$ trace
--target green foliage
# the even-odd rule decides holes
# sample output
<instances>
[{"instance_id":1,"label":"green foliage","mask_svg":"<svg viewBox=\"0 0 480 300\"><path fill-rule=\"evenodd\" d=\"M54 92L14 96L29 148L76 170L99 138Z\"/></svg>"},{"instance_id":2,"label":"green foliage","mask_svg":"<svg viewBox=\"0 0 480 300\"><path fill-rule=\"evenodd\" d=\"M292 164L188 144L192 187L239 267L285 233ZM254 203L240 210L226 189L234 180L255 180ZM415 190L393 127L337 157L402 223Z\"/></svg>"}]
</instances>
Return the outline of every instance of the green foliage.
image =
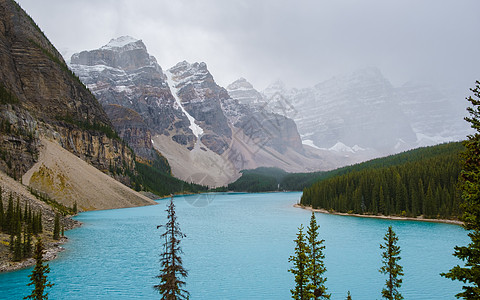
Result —
<instances>
[{"instance_id":1,"label":"green foliage","mask_svg":"<svg viewBox=\"0 0 480 300\"><path fill-rule=\"evenodd\" d=\"M390 225L384 238L385 244L380 244L380 248L385 250L382 254L382 262L383 266L379 270L380 273L387 275L385 286L382 291L382 297L389 300L402 300L403 297L398 290L401 286L402 282L401 276L403 276L403 267L397 263L401 258L399 255L401 251L399 246L397 244L398 238L393 230Z\"/></svg>"},{"instance_id":2,"label":"green foliage","mask_svg":"<svg viewBox=\"0 0 480 300\"><path fill-rule=\"evenodd\" d=\"M155 277L160 279L160 284L153 286L162 295L162 299L170 300L179 299L188 299L189 293L183 287L186 283L181 279L187 277L188 273L183 266L181 255L183 252L180 246L181 238L186 237L181 231L176 217L175 208L172 197L166 211L167 213L167 223L164 225L157 226L157 229L164 226L165 232L160 236L164 241L163 245L164 251L162 252L160 261L161 265L160 274Z\"/></svg>"},{"instance_id":3,"label":"green foliage","mask_svg":"<svg viewBox=\"0 0 480 300\"><path fill-rule=\"evenodd\" d=\"M453 255L465 262L464 266L455 266L448 272L440 275L453 280L458 280L464 283L463 291L456 295L457 298L472 299L480 299L480 81L476 81L476 86L472 89L473 95L467 98L471 106L466 109L471 116L464 118L476 132L468 137L468 139L464 142L465 150L462 154L463 169L461 173L460 182L460 187L463 201L462 205L464 212L462 219L464 223L464 228L470 231L468 235L472 241L466 246L455 246L455 251Z\"/></svg>"},{"instance_id":4,"label":"green foliage","mask_svg":"<svg viewBox=\"0 0 480 300\"><path fill-rule=\"evenodd\" d=\"M22 299L33 299L35 300L48 299L48 293L44 290L55 285L48 281L47 275L50 271L49 265L43 263L43 244L40 238L35 245L35 252L34 257L36 261L36 264L30 275L29 274L30 282L27 286L34 286L31 294Z\"/></svg>"},{"instance_id":5,"label":"green foliage","mask_svg":"<svg viewBox=\"0 0 480 300\"><path fill-rule=\"evenodd\" d=\"M295 254L289 257L289 262L293 262L293 267L288 271L294 274L295 278L295 288L291 289L292 299L330 299L331 295L327 293L327 289L325 283L327 279L324 275L326 269L323 260L326 258L323 252L325 248L323 244L325 240L319 240L319 226L316 221L315 215L312 211L309 227L308 225L306 236L303 232L303 225L299 226L299 231L295 240Z\"/></svg>"},{"instance_id":6,"label":"green foliage","mask_svg":"<svg viewBox=\"0 0 480 300\"><path fill-rule=\"evenodd\" d=\"M322 275L326 272L326 268L323 261L326 258L323 252L325 248L323 239L319 240L319 230L320 226L317 224L314 211L312 212L309 226L307 228L307 234L306 239L308 243L309 249L307 252L309 262L308 271L308 278L309 278L315 299L319 299L320 296L322 300L323 299L330 299L330 295L326 291L325 283L327 278Z\"/></svg>"},{"instance_id":7,"label":"green foliage","mask_svg":"<svg viewBox=\"0 0 480 300\"><path fill-rule=\"evenodd\" d=\"M68 207L52 199L45 193L40 192L30 187L28 187L30 193L38 199L46 203L57 210L59 212L64 216L69 215L75 214L73 208Z\"/></svg>"},{"instance_id":8,"label":"green foliage","mask_svg":"<svg viewBox=\"0 0 480 300\"><path fill-rule=\"evenodd\" d=\"M185 182L174 177L153 165L153 166L136 161L136 170L138 174L134 181L138 182L142 186L144 190L151 192L157 195L162 196L179 193L190 193L207 192L208 187L192 183Z\"/></svg>"},{"instance_id":9,"label":"green foliage","mask_svg":"<svg viewBox=\"0 0 480 300\"><path fill-rule=\"evenodd\" d=\"M5 87L3 83L0 82L0 104L18 104L19 102L18 98Z\"/></svg>"},{"instance_id":10,"label":"green foliage","mask_svg":"<svg viewBox=\"0 0 480 300\"><path fill-rule=\"evenodd\" d=\"M227 189L231 191L248 192L257 192L276 191L282 179L288 174L284 170L277 168L273 168L262 167L252 170L245 170L241 171L242 176L234 182L228 185Z\"/></svg>"},{"instance_id":11,"label":"green foliage","mask_svg":"<svg viewBox=\"0 0 480 300\"><path fill-rule=\"evenodd\" d=\"M312 290L311 292L312 287L309 281L309 277L310 263L308 255L309 249L303 230L304 229L302 224L298 229L297 238L294 240L295 244L295 250L294 255L289 257L289 262L293 262L293 267L288 271L295 275L295 288L290 290L292 294L292 298L298 300L305 300L314 297Z\"/></svg>"},{"instance_id":12,"label":"green foliage","mask_svg":"<svg viewBox=\"0 0 480 300\"><path fill-rule=\"evenodd\" d=\"M60 217L58 213L55 216L54 222L53 237L54 240L59 240L60 238Z\"/></svg>"},{"instance_id":13,"label":"green foliage","mask_svg":"<svg viewBox=\"0 0 480 300\"><path fill-rule=\"evenodd\" d=\"M62 121L69 124L75 125L81 129L88 131L94 131L99 132L105 134L108 138L115 139L119 141L123 142L116 131L110 126L108 125L96 122L90 123L89 121L85 120L75 120L72 116L68 115L64 116L56 116L57 121Z\"/></svg>"},{"instance_id":14,"label":"green foliage","mask_svg":"<svg viewBox=\"0 0 480 300\"><path fill-rule=\"evenodd\" d=\"M303 205L346 213L395 215L410 216L414 217L421 215L431 218L456 218L460 216L461 212L459 205L460 200L456 187L457 180L460 172L459 154L464 147L459 143L450 143L436 146L421 148L385 158L372 161L335 171L325 173L322 179L304 190L301 201Z\"/></svg>"},{"instance_id":15,"label":"green foliage","mask_svg":"<svg viewBox=\"0 0 480 300\"><path fill-rule=\"evenodd\" d=\"M314 183L322 178L328 172L314 172L312 173L287 173L282 179L280 183L280 187L282 190L295 191L303 191L307 187L311 186Z\"/></svg>"},{"instance_id":16,"label":"green foliage","mask_svg":"<svg viewBox=\"0 0 480 300\"><path fill-rule=\"evenodd\" d=\"M33 212L30 206L25 202L24 210L22 211L18 197L15 205L12 192L10 193L6 212L4 211L3 204L3 195L1 187L0 190L0 230L10 235L10 250L12 254L12 259L15 261L19 261L32 255L32 234L38 234L42 232L42 224L41 211L37 214Z\"/></svg>"},{"instance_id":17,"label":"green foliage","mask_svg":"<svg viewBox=\"0 0 480 300\"><path fill-rule=\"evenodd\" d=\"M278 184L275 178L267 175L244 173L238 180L228 185L228 190L232 191L253 192L257 192L276 191L278 188Z\"/></svg>"}]
</instances>

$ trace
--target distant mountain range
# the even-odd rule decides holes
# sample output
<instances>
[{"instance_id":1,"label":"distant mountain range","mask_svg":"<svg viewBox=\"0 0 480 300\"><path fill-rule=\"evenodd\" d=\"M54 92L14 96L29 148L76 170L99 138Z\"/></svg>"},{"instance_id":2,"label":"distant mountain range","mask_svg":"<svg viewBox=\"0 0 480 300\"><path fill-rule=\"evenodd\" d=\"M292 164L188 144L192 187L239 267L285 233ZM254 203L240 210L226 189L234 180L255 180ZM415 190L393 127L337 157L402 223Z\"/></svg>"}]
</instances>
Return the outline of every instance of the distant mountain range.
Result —
<instances>
[{"instance_id":1,"label":"distant mountain range","mask_svg":"<svg viewBox=\"0 0 480 300\"><path fill-rule=\"evenodd\" d=\"M147 128L149 134L144 134L145 130L128 130L129 134L136 131L143 133L141 137L129 135L126 139L138 154L146 155L145 148L158 150L168 159L174 175L185 180L215 186L223 185L236 179L240 175L239 171L263 166L278 167L291 172L302 172L333 168L345 162L344 155L331 154L310 147L304 148L294 120L259 105L239 101L236 97L234 85L228 90L216 84L205 63L189 63L184 61L165 71L158 64L155 58L148 53L145 44L140 40L126 36L112 40L106 45L98 49L74 54L71 58L70 67L88 87L106 109L107 114L113 119L113 114L121 107L131 110L144 121L131 124L113 122L117 129L122 134L128 126ZM138 149L138 143L133 143L128 139L143 140L140 144L142 149ZM151 135L151 142L145 139Z\"/></svg>"},{"instance_id":2,"label":"distant mountain range","mask_svg":"<svg viewBox=\"0 0 480 300\"><path fill-rule=\"evenodd\" d=\"M298 89L289 89L281 82L275 82L262 92L266 107L273 111L294 119L304 144L320 148L357 153L363 151L374 151L380 156L399 152L417 147L464 139L469 132L468 124L462 119L465 115L466 101L426 84L407 83L400 87L394 87L377 68L366 68L347 75L333 77L310 88ZM255 99L248 99L255 103L259 102Z\"/></svg>"},{"instance_id":3,"label":"distant mountain range","mask_svg":"<svg viewBox=\"0 0 480 300\"><path fill-rule=\"evenodd\" d=\"M290 172L304 172L330 169L418 147L463 139L469 131L463 119L465 105L432 86L409 83L396 88L375 68L366 68L345 76L338 76L309 88L288 90L282 82L275 82L263 91L257 91L244 77L223 88L217 84L205 63L189 63L184 61L165 71L149 53L141 40L126 36L111 41L98 49L74 54L70 61L70 67L88 87L102 104L117 130L139 156L149 159L159 152L168 159L174 175L184 180L215 186L223 185L237 179L241 170L262 167L278 167Z\"/></svg>"}]
</instances>

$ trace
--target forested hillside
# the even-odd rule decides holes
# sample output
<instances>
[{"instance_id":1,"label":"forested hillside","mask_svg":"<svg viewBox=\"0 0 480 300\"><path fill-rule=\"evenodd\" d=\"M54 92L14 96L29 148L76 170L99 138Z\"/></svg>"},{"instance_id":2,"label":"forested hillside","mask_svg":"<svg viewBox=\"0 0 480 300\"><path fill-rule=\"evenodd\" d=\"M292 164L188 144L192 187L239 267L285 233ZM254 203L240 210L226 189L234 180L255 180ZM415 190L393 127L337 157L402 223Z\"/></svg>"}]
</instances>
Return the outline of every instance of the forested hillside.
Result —
<instances>
[{"instance_id":1,"label":"forested hillside","mask_svg":"<svg viewBox=\"0 0 480 300\"><path fill-rule=\"evenodd\" d=\"M403 153L330 172L324 173L324 178L304 190L300 204L345 213L396 215L401 215L415 217L421 215L428 218L457 218L461 213L459 206L460 198L457 189L457 181L461 168L459 155L463 148L462 144L458 142L412 150ZM332 172L336 172L335 176L331 176Z\"/></svg>"}]
</instances>

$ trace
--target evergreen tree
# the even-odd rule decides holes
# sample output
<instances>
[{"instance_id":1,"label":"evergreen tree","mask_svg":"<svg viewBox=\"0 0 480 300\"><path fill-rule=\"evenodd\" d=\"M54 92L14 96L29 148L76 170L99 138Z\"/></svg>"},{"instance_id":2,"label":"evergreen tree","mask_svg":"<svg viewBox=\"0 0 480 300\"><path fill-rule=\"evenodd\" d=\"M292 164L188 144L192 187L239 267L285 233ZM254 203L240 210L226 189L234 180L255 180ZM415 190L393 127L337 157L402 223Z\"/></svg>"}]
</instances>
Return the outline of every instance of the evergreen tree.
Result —
<instances>
[{"instance_id":1,"label":"evergreen tree","mask_svg":"<svg viewBox=\"0 0 480 300\"><path fill-rule=\"evenodd\" d=\"M15 237L13 249L13 261L20 261L23 257L22 249L23 250L22 240L21 229L16 235Z\"/></svg>"},{"instance_id":2,"label":"evergreen tree","mask_svg":"<svg viewBox=\"0 0 480 300\"><path fill-rule=\"evenodd\" d=\"M464 223L463 225L465 229L470 231L468 235L472 241L466 246L456 246L455 251L453 255L466 262L463 267L458 265L454 267L447 273L443 273L440 275L453 280L458 280L464 283L463 291L456 295L457 298L472 299L480 299L480 81L476 81L476 86L472 89L473 95L467 98L471 105L467 110L471 116L464 118L476 132L468 137L467 141L464 141L465 151L462 155L463 169L460 178L460 186L462 194L464 213L462 218Z\"/></svg>"},{"instance_id":3,"label":"evergreen tree","mask_svg":"<svg viewBox=\"0 0 480 300\"><path fill-rule=\"evenodd\" d=\"M398 290L401 287L402 279L398 277L403 276L403 267L398 264L398 261L402 258L399 256L401 247L397 246L398 238L393 230L390 225L384 238L385 243L380 245L380 249L386 249L382 254L382 260L383 266L379 269L380 273L388 275L386 282L385 287L382 291L382 297L389 300L399 300L403 299L403 297Z\"/></svg>"},{"instance_id":4,"label":"evergreen tree","mask_svg":"<svg viewBox=\"0 0 480 300\"><path fill-rule=\"evenodd\" d=\"M14 210L13 197L11 193L10 192L8 203L7 210L5 218L5 230L7 233L14 234L15 230L14 231L16 224L14 224L15 220L14 214Z\"/></svg>"},{"instance_id":5,"label":"evergreen tree","mask_svg":"<svg viewBox=\"0 0 480 300\"><path fill-rule=\"evenodd\" d=\"M42 233L43 231L42 216L42 211L40 210L37 221L38 231L38 233Z\"/></svg>"},{"instance_id":6,"label":"evergreen tree","mask_svg":"<svg viewBox=\"0 0 480 300\"><path fill-rule=\"evenodd\" d=\"M40 238L35 245L35 253L34 257L36 261L36 264L32 272L29 276L31 282L26 286L34 286L32 293L28 296L27 296L22 299L32 299L37 300L48 299L48 293L45 292L45 289L53 286L53 284L47 280L47 275L50 271L49 264L43 264L43 244Z\"/></svg>"},{"instance_id":7,"label":"evergreen tree","mask_svg":"<svg viewBox=\"0 0 480 300\"><path fill-rule=\"evenodd\" d=\"M77 202L75 201L73 205L72 211L73 209L74 214L77 214L78 213Z\"/></svg>"},{"instance_id":8,"label":"evergreen tree","mask_svg":"<svg viewBox=\"0 0 480 300\"><path fill-rule=\"evenodd\" d=\"M304 300L309 299L314 297L312 290L313 285L309 283L309 279L310 263L308 255L310 249L307 243L306 238L303 232L303 225L301 225L298 232L297 237L294 241L296 246L295 247L295 254L289 257L289 262L293 262L293 267L288 271L294 274L295 278L295 288L290 290L292 294L292 298L298 300Z\"/></svg>"},{"instance_id":9,"label":"evergreen tree","mask_svg":"<svg viewBox=\"0 0 480 300\"><path fill-rule=\"evenodd\" d=\"M58 213L56 213L54 221L53 238L55 240L59 240L60 238L60 218Z\"/></svg>"},{"instance_id":10,"label":"evergreen tree","mask_svg":"<svg viewBox=\"0 0 480 300\"><path fill-rule=\"evenodd\" d=\"M307 253L309 264L308 276L313 289L314 299L329 299L331 295L326 292L325 282L328 279L321 276L325 273L326 269L323 261L325 258L323 251L326 248L323 244L325 240L319 240L319 230L320 226L317 224L314 212L312 212L309 227L307 227L307 235L306 239L308 244L309 250Z\"/></svg>"},{"instance_id":11,"label":"evergreen tree","mask_svg":"<svg viewBox=\"0 0 480 300\"><path fill-rule=\"evenodd\" d=\"M160 275L155 276L160 279L160 284L154 286L155 289L158 290L164 300L188 299L189 294L183 287L186 283L181 279L187 277L188 273L182 265L182 259L180 254L184 253L179 245L181 240L185 236L181 231L178 223L172 196L172 197L166 211L168 220L166 224L157 226L157 228L164 227L165 231L161 236L164 241L163 245L164 249L160 260L161 266Z\"/></svg>"},{"instance_id":12,"label":"evergreen tree","mask_svg":"<svg viewBox=\"0 0 480 300\"><path fill-rule=\"evenodd\" d=\"M29 257L31 256L32 248L32 240L31 231L26 227L30 227L29 226L25 226L24 228L23 237L23 247L22 251L23 255L24 258Z\"/></svg>"}]
</instances>

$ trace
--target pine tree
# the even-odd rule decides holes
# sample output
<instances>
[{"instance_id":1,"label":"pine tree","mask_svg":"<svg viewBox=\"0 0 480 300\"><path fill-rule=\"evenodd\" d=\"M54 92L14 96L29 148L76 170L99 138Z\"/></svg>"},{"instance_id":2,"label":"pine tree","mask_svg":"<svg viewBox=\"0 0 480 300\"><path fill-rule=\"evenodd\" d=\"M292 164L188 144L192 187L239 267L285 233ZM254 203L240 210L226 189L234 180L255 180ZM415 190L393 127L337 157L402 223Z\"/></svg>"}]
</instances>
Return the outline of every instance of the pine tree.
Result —
<instances>
[{"instance_id":1,"label":"pine tree","mask_svg":"<svg viewBox=\"0 0 480 300\"><path fill-rule=\"evenodd\" d=\"M312 212L311 217L310 224L307 228L307 234L306 239L309 247L309 251L307 251L307 255L309 262L309 266L308 275L311 285L315 299L330 299L330 295L326 291L325 283L327 279L322 276L325 273L326 269L323 261L325 258L323 251L326 248L323 244L325 240L319 240L319 230L320 226L317 224L314 212Z\"/></svg>"},{"instance_id":2,"label":"pine tree","mask_svg":"<svg viewBox=\"0 0 480 300\"><path fill-rule=\"evenodd\" d=\"M43 231L42 215L42 211L40 210L37 221L38 231L38 233L42 233Z\"/></svg>"},{"instance_id":3,"label":"pine tree","mask_svg":"<svg viewBox=\"0 0 480 300\"><path fill-rule=\"evenodd\" d=\"M161 236L164 241L163 245L164 249L160 259L161 267L160 274L156 277L160 279L160 284L154 286L155 289L158 290L164 300L188 299L189 294L183 287L186 283L181 279L187 277L188 273L182 264L182 259L180 254L184 253L179 245L181 240L185 236L181 231L178 223L172 196L172 197L166 211L168 220L166 224L157 226L157 228L164 227L165 231Z\"/></svg>"},{"instance_id":4,"label":"pine tree","mask_svg":"<svg viewBox=\"0 0 480 300\"><path fill-rule=\"evenodd\" d=\"M13 251L13 261L20 261L22 258L23 257L22 252L22 246L21 233L15 236Z\"/></svg>"},{"instance_id":5,"label":"pine tree","mask_svg":"<svg viewBox=\"0 0 480 300\"><path fill-rule=\"evenodd\" d=\"M465 229L470 231L468 235L472 241L466 246L455 246L455 251L453 255L465 262L463 268L458 265L454 267L447 273L443 273L440 275L453 280L458 280L464 283L463 291L456 295L457 298L472 299L480 299L480 81L476 81L476 86L472 89L473 95L467 98L471 105L467 110L471 116L464 118L476 132L468 137L467 141L464 141L465 151L462 155L463 168L460 179L460 186L462 194L464 213L462 218L464 223L463 225Z\"/></svg>"},{"instance_id":6,"label":"pine tree","mask_svg":"<svg viewBox=\"0 0 480 300\"><path fill-rule=\"evenodd\" d=\"M59 240L60 238L60 218L58 213L56 213L54 221L53 238L55 240Z\"/></svg>"},{"instance_id":7,"label":"pine tree","mask_svg":"<svg viewBox=\"0 0 480 300\"><path fill-rule=\"evenodd\" d=\"M15 224L14 225L15 220L14 215L14 210L13 197L11 193L10 194L8 202L7 211L5 217L5 230L7 233L14 234Z\"/></svg>"},{"instance_id":8,"label":"pine tree","mask_svg":"<svg viewBox=\"0 0 480 300\"><path fill-rule=\"evenodd\" d=\"M34 286L34 288L29 296L24 297L23 299L32 299L37 300L48 299L48 293L45 293L45 289L53 286L53 284L47 280L47 275L50 271L49 264L43 264L43 244L40 238L35 245L35 252L34 257L36 261L36 264L32 272L29 276L31 282L26 286Z\"/></svg>"},{"instance_id":9,"label":"pine tree","mask_svg":"<svg viewBox=\"0 0 480 300\"><path fill-rule=\"evenodd\" d=\"M303 231L304 229L302 224L298 229L299 231L295 240L295 254L289 257L289 262L293 262L293 267L288 271L294 274L295 278L295 288L290 290L292 294L292 298L298 300L304 300L309 299L314 297L312 290L312 286L309 282L310 261L308 256L309 248Z\"/></svg>"},{"instance_id":10,"label":"pine tree","mask_svg":"<svg viewBox=\"0 0 480 300\"><path fill-rule=\"evenodd\" d=\"M73 205L73 208L72 209L74 214L76 215L78 213L77 202L75 201Z\"/></svg>"},{"instance_id":11,"label":"pine tree","mask_svg":"<svg viewBox=\"0 0 480 300\"><path fill-rule=\"evenodd\" d=\"M397 246L398 238L390 225L384 238L385 243L380 245L380 249L386 249L382 254L382 262L383 266L379 269L380 273L388 275L386 282L385 287L382 291L382 297L389 300L399 300L403 299L403 297L398 290L401 287L402 279L398 277L403 276L403 267L398 264L398 261L402 258L399 256L401 247Z\"/></svg>"}]
</instances>

